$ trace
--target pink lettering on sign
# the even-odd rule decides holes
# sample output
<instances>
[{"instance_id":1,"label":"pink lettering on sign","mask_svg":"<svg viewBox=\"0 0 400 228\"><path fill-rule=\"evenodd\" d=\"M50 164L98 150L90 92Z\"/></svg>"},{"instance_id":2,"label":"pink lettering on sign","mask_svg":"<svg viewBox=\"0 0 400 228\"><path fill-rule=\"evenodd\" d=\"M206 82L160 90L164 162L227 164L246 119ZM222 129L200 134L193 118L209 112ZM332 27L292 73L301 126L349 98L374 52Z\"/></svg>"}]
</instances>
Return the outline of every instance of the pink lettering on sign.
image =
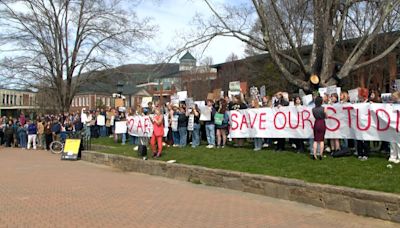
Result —
<instances>
[{"instance_id":1,"label":"pink lettering on sign","mask_svg":"<svg viewBox=\"0 0 400 228\"><path fill-rule=\"evenodd\" d=\"M266 127L262 127L262 123L266 123L266 119L261 118L264 116L266 116L266 113L261 113L260 116L259 125L259 129L262 130L266 130Z\"/></svg>"},{"instance_id":2,"label":"pink lettering on sign","mask_svg":"<svg viewBox=\"0 0 400 228\"><path fill-rule=\"evenodd\" d=\"M335 127L331 128L328 126L326 126L326 129L330 131L335 131L339 129L340 127L340 121L336 118L332 116L327 114L327 117L325 118L335 121L336 124ZM332 111L335 115L336 113L336 109L332 107L327 107L327 111Z\"/></svg>"},{"instance_id":3,"label":"pink lettering on sign","mask_svg":"<svg viewBox=\"0 0 400 228\"><path fill-rule=\"evenodd\" d=\"M235 130L238 129L239 125L239 124L236 119L237 119L238 115L235 113L233 113L230 118L231 120L231 127L230 125L231 130Z\"/></svg>"},{"instance_id":4,"label":"pink lettering on sign","mask_svg":"<svg viewBox=\"0 0 400 228\"><path fill-rule=\"evenodd\" d=\"M378 109L376 110L377 126L377 130L380 131L385 131L389 129L390 125L390 116L388 112L386 110L382 109ZM385 114L387 118L387 125L383 128L381 128L380 124L381 122L379 116L379 112L381 112Z\"/></svg>"},{"instance_id":5,"label":"pink lettering on sign","mask_svg":"<svg viewBox=\"0 0 400 228\"><path fill-rule=\"evenodd\" d=\"M281 112L277 112L275 115L274 119L274 123L275 129L280 130L284 129L286 125L287 122L285 113L284 113L280 111ZM283 116L284 124L282 126L278 127L276 121L276 120L278 116L278 115L282 115Z\"/></svg>"},{"instance_id":6,"label":"pink lettering on sign","mask_svg":"<svg viewBox=\"0 0 400 228\"><path fill-rule=\"evenodd\" d=\"M242 130L244 123L246 126L246 128L249 128L247 121L246 115L243 114L242 117L241 125L240 126L240 130Z\"/></svg>"},{"instance_id":7,"label":"pink lettering on sign","mask_svg":"<svg viewBox=\"0 0 400 228\"><path fill-rule=\"evenodd\" d=\"M297 125L295 126L292 125L291 116L291 112L289 111L288 115L289 123L289 127L292 129L297 129L299 127L300 121L300 114L301 113L297 112Z\"/></svg>"},{"instance_id":8,"label":"pink lettering on sign","mask_svg":"<svg viewBox=\"0 0 400 228\"><path fill-rule=\"evenodd\" d=\"M363 129L360 125L360 121L361 117L359 111L359 109L356 109L356 117L357 125L357 129L361 131L365 131L369 130L369 129L371 125L371 115L370 110L367 110L367 115L368 117L366 126Z\"/></svg>"},{"instance_id":9,"label":"pink lettering on sign","mask_svg":"<svg viewBox=\"0 0 400 228\"><path fill-rule=\"evenodd\" d=\"M354 110L354 108L350 106L346 107L343 107L342 109L347 111L348 121L349 128L352 128L352 121L351 114L351 110Z\"/></svg>"},{"instance_id":10,"label":"pink lettering on sign","mask_svg":"<svg viewBox=\"0 0 400 228\"><path fill-rule=\"evenodd\" d=\"M313 128L313 124L311 120L310 121L311 114L308 110L304 110L303 112L302 110L302 121L303 129L305 129L305 122L307 121L310 125L311 128Z\"/></svg>"}]
</instances>

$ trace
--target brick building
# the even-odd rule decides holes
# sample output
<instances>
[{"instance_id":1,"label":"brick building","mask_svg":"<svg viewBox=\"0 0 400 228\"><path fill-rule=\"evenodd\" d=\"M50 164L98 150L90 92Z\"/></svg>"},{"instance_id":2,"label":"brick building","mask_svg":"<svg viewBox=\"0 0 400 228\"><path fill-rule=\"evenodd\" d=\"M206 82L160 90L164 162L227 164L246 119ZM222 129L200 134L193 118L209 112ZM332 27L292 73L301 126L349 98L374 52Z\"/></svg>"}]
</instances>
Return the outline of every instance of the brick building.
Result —
<instances>
[{"instance_id":1,"label":"brick building","mask_svg":"<svg viewBox=\"0 0 400 228\"><path fill-rule=\"evenodd\" d=\"M38 108L37 101L37 96L36 98L37 93L32 91L27 90L7 89L0 89L0 116L11 116L16 117L22 112L29 113L33 113L37 112Z\"/></svg>"}]
</instances>

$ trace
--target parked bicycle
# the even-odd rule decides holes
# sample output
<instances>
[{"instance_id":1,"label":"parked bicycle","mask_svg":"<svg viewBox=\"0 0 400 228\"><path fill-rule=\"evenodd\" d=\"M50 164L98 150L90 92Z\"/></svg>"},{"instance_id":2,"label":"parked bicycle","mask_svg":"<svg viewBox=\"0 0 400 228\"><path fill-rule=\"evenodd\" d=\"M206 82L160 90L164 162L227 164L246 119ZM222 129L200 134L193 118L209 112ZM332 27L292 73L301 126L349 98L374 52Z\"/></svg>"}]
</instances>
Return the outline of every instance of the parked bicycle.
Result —
<instances>
[{"instance_id":1,"label":"parked bicycle","mask_svg":"<svg viewBox=\"0 0 400 228\"><path fill-rule=\"evenodd\" d=\"M61 132L59 138L60 136L60 140L54 140L50 145L50 151L55 154L59 154L63 152L65 144L66 139L82 139L84 135L84 132L78 131L80 132Z\"/></svg>"}]
</instances>

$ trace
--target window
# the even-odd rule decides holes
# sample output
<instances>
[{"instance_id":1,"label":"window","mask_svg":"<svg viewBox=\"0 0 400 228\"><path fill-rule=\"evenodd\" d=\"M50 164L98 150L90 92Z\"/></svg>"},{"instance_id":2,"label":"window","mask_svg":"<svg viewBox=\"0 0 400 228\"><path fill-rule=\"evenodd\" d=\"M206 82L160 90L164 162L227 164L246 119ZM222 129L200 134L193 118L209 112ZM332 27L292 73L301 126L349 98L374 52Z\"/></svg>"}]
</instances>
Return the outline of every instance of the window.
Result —
<instances>
[{"instance_id":1,"label":"window","mask_svg":"<svg viewBox=\"0 0 400 228\"><path fill-rule=\"evenodd\" d=\"M5 105L5 94L2 94L2 104Z\"/></svg>"},{"instance_id":2,"label":"window","mask_svg":"<svg viewBox=\"0 0 400 228\"><path fill-rule=\"evenodd\" d=\"M110 101L111 100L108 96L107 101L107 106L111 106Z\"/></svg>"},{"instance_id":3,"label":"window","mask_svg":"<svg viewBox=\"0 0 400 228\"><path fill-rule=\"evenodd\" d=\"M9 95L6 95L6 105L10 104L9 103Z\"/></svg>"},{"instance_id":4,"label":"window","mask_svg":"<svg viewBox=\"0 0 400 228\"><path fill-rule=\"evenodd\" d=\"M19 103L22 107L23 103L23 99L21 94L19 100L20 98Z\"/></svg>"}]
</instances>

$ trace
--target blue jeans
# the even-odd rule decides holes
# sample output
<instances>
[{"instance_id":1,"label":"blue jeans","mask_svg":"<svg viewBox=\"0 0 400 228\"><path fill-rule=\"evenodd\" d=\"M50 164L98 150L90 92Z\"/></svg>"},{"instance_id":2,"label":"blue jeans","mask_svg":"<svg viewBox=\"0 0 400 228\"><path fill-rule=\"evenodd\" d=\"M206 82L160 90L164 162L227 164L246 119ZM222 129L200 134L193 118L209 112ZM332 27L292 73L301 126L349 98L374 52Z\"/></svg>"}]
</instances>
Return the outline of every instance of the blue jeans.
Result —
<instances>
[{"instance_id":1,"label":"blue jeans","mask_svg":"<svg viewBox=\"0 0 400 228\"><path fill-rule=\"evenodd\" d=\"M176 145L178 145L180 142L180 136L179 131L172 131L173 140L173 144Z\"/></svg>"},{"instance_id":2,"label":"blue jeans","mask_svg":"<svg viewBox=\"0 0 400 228\"><path fill-rule=\"evenodd\" d=\"M178 128L179 132L180 141L179 145L182 147L185 147L187 144L187 127L180 127Z\"/></svg>"},{"instance_id":3,"label":"blue jeans","mask_svg":"<svg viewBox=\"0 0 400 228\"><path fill-rule=\"evenodd\" d=\"M122 144L125 144L126 142L126 133L123 133L122 136Z\"/></svg>"},{"instance_id":4,"label":"blue jeans","mask_svg":"<svg viewBox=\"0 0 400 228\"><path fill-rule=\"evenodd\" d=\"M206 129L206 133L207 139L209 145L215 145L215 125L213 124L207 124L205 125Z\"/></svg>"},{"instance_id":5,"label":"blue jeans","mask_svg":"<svg viewBox=\"0 0 400 228\"><path fill-rule=\"evenodd\" d=\"M106 128L106 126L99 126L100 130L100 135L101 137L105 137L107 133Z\"/></svg>"},{"instance_id":6,"label":"blue jeans","mask_svg":"<svg viewBox=\"0 0 400 228\"><path fill-rule=\"evenodd\" d=\"M27 146L27 135L25 134L20 134L19 137L19 141L21 148L26 148Z\"/></svg>"},{"instance_id":7,"label":"blue jeans","mask_svg":"<svg viewBox=\"0 0 400 228\"><path fill-rule=\"evenodd\" d=\"M139 144L138 141L138 137L130 135L130 144L133 145L138 145Z\"/></svg>"},{"instance_id":8,"label":"blue jeans","mask_svg":"<svg viewBox=\"0 0 400 228\"><path fill-rule=\"evenodd\" d=\"M263 139L261 138L254 138L254 148L257 149L261 149L263 144Z\"/></svg>"},{"instance_id":9,"label":"blue jeans","mask_svg":"<svg viewBox=\"0 0 400 228\"><path fill-rule=\"evenodd\" d=\"M196 124L195 122L194 127L192 133L192 147L196 147L200 145L200 124Z\"/></svg>"}]
</instances>

